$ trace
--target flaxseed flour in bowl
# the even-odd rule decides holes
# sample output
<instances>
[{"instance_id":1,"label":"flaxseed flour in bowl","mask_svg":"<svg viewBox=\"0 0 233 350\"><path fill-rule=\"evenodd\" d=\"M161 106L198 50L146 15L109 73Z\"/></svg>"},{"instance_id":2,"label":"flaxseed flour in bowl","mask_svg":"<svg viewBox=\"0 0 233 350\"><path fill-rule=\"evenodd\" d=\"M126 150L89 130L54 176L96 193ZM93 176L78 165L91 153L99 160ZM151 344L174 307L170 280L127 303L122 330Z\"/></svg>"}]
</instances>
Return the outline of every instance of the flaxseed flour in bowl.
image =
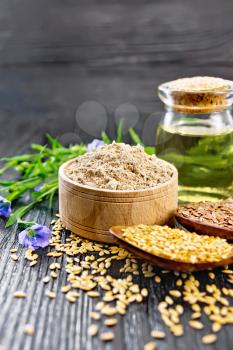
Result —
<instances>
[{"instance_id":1,"label":"flaxseed flour in bowl","mask_svg":"<svg viewBox=\"0 0 233 350\"><path fill-rule=\"evenodd\" d=\"M167 223L173 216L177 207L178 177L176 168L168 162L159 159L154 155L147 155L142 146L132 146L125 144L112 143L101 147L94 151L69 161L62 165L59 171L59 203L61 219L68 229L86 238L108 243L114 243L114 238L109 232L110 227L118 225L128 226L142 224L151 225L155 224L162 225Z\"/></svg>"},{"instance_id":2,"label":"flaxseed flour in bowl","mask_svg":"<svg viewBox=\"0 0 233 350\"><path fill-rule=\"evenodd\" d=\"M159 159L154 155L147 155L142 146L132 146L122 143L113 143L111 144L102 146L93 152L88 153L74 160L66 169L66 175L71 179L79 184L88 186L94 188L113 190L141 190L150 188L166 182L170 180L173 174L173 168L167 163Z\"/></svg>"}]
</instances>

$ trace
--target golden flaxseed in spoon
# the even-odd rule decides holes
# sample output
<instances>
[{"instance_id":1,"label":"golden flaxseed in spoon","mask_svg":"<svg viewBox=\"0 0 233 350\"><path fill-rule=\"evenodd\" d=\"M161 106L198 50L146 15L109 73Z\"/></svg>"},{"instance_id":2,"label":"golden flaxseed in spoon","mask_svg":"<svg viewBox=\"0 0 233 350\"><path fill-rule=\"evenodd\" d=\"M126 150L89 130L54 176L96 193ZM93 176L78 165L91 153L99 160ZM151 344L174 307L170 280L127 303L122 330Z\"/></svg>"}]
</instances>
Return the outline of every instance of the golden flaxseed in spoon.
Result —
<instances>
[{"instance_id":1,"label":"golden flaxseed in spoon","mask_svg":"<svg viewBox=\"0 0 233 350\"><path fill-rule=\"evenodd\" d=\"M214 263L233 257L233 247L224 239L217 237L212 237L189 232L176 228L172 228L165 226L152 225L152 226L142 225L141 225L124 228L122 237L125 241L133 246L162 259L170 260L175 262L197 264Z\"/></svg>"}]
</instances>

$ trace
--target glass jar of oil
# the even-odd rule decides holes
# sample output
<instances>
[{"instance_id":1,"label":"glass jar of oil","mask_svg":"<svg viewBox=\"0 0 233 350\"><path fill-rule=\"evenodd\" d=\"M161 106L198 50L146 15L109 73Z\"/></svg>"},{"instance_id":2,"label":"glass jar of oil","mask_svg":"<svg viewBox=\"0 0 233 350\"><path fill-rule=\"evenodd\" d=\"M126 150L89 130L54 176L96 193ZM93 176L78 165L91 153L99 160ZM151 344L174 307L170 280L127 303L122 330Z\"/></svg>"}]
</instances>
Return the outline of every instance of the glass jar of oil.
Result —
<instances>
[{"instance_id":1,"label":"glass jar of oil","mask_svg":"<svg viewBox=\"0 0 233 350\"><path fill-rule=\"evenodd\" d=\"M166 110L157 130L156 150L157 156L174 164L178 170L179 176L179 198L181 202L208 200L216 201L222 199L232 198L233 194L233 120L231 107L233 100L233 83L219 78L201 77L179 79L173 82L163 84L159 86L159 96L165 105Z\"/></svg>"}]
</instances>

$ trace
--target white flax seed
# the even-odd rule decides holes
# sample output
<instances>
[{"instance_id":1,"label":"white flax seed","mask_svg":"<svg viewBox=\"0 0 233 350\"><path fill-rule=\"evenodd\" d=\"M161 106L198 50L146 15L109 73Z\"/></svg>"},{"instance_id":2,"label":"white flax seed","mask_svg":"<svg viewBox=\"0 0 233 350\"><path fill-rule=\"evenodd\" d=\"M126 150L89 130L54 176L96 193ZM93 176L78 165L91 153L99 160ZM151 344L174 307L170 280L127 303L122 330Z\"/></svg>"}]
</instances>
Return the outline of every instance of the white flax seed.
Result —
<instances>
[{"instance_id":1,"label":"white flax seed","mask_svg":"<svg viewBox=\"0 0 233 350\"><path fill-rule=\"evenodd\" d=\"M14 297L17 298L26 298L26 293L22 291L17 291L14 293Z\"/></svg>"},{"instance_id":2,"label":"white flax seed","mask_svg":"<svg viewBox=\"0 0 233 350\"><path fill-rule=\"evenodd\" d=\"M115 336L113 332L104 332L100 334L100 337L99 335L100 340L105 341L111 341L113 340Z\"/></svg>"},{"instance_id":3,"label":"white flax seed","mask_svg":"<svg viewBox=\"0 0 233 350\"><path fill-rule=\"evenodd\" d=\"M202 340L203 344L213 344L215 341L216 343L217 337L215 334L209 334L204 336L203 335Z\"/></svg>"},{"instance_id":4,"label":"white flax seed","mask_svg":"<svg viewBox=\"0 0 233 350\"><path fill-rule=\"evenodd\" d=\"M88 334L91 336L95 336L98 332L98 326L95 324L91 324L88 329Z\"/></svg>"},{"instance_id":5,"label":"white flax seed","mask_svg":"<svg viewBox=\"0 0 233 350\"><path fill-rule=\"evenodd\" d=\"M35 332L35 330L33 326L29 324L25 324L23 331L26 335L33 336Z\"/></svg>"}]
</instances>

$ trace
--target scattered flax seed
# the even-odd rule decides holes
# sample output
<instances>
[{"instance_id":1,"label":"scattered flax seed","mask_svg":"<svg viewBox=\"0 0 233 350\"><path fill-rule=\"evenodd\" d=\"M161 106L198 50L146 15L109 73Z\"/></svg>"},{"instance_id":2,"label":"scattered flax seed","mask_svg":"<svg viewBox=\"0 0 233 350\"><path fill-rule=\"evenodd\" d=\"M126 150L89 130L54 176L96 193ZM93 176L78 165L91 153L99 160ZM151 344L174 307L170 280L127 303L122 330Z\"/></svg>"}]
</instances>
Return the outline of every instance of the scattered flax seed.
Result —
<instances>
[{"instance_id":1,"label":"scattered flax seed","mask_svg":"<svg viewBox=\"0 0 233 350\"><path fill-rule=\"evenodd\" d=\"M50 280L50 276L45 276L42 280L44 283L48 283Z\"/></svg>"},{"instance_id":2,"label":"scattered flax seed","mask_svg":"<svg viewBox=\"0 0 233 350\"><path fill-rule=\"evenodd\" d=\"M204 336L203 335L202 340L203 344L213 344L215 341L216 343L217 337L215 334L209 334Z\"/></svg>"},{"instance_id":3,"label":"scattered flax seed","mask_svg":"<svg viewBox=\"0 0 233 350\"><path fill-rule=\"evenodd\" d=\"M151 332L151 336L154 338L160 339L164 339L166 336L164 332L159 330L152 330Z\"/></svg>"},{"instance_id":4,"label":"scattered flax seed","mask_svg":"<svg viewBox=\"0 0 233 350\"><path fill-rule=\"evenodd\" d=\"M174 302L172 298L168 295L165 297L165 302L170 305L172 305Z\"/></svg>"},{"instance_id":5,"label":"scattered flax seed","mask_svg":"<svg viewBox=\"0 0 233 350\"><path fill-rule=\"evenodd\" d=\"M104 322L104 325L110 327L115 326L118 322L119 321L115 318L108 318L110 319L106 319Z\"/></svg>"},{"instance_id":6,"label":"scattered flax seed","mask_svg":"<svg viewBox=\"0 0 233 350\"><path fill-rule=\"evenodd\" d=\"M143 295L139 294L137 294L135 298L138 303L141 303L143 300Z\"/></svg>"},{"instance_id":7,"label":"scattered flax seed","mask_svg":"<svg viewBox=\"0 0 233 350\"><path fill-rule=\"evenodd\" d=\"M14 293L14 297L17 298L26 298L26 293L22 291L17 291Z\"/></svg>"},{"instance_id":8,"label":"scattered flax seed","mask_svg":"<svg viewBox=\"0 0 233 350\"><path fill-rule=\"evenodd\" d=\"M70 292L71 286L72 285L66 285L62 287L61 290L62 293L67 293L69 290Z\"/></svg>"},{"instance_id":9,"label":"scattered flax seed","mask_svg":"<svg viewBox=\"0 0 233 350\"><path fill-rule=\"evenodd\" d=\"M99 339L103 341L111 341L113 340L115 336L113 332L104 332L100 334Z\"/></svg>"},{"instance_id":10,"label":"scattered flax seed","mask_svg":"<svg viewBox=\"0 0 233 350\"><path fill-rule=\"evenodd\" d=\"M57 269L61 269L61 264L57 262L56 261L55 266Z\"/></svg>"},{"instance_id":11,"label":"scattered flax seed","mask_svg":"<svg viewBox=\"0 0 233 350\"><path fill-rule=\"evenodd\" d=\"M199 330L204 328L204 325L199 321L195 320L191 320L190 319L189 324L192 328L197 329Z\"/></svg>"},{"instance_id":12,"label":"scattered flax seed","mask_svg":"<svg viewBox=\"0 0 233 350\"><path fill-rule=\"evenodd\" d=\"M16 253L17 251L17 249L15 248L11 248L10 251L12 253Z\"/></svg>"},{"instance_id":13,"label":"scattered flax seed","mask_svg":"<svg viewBox=\"0 0 233 350\"><path fill-rule=\"evenodd\" d=\"M178 287L183 285L183 281L180 279L179 278L176 282L176 284Z\"/></svg>"},{"instance_id":14,"label":"scattered flax seed","mask_svg":"<svg viewBox=\"0 0 233 350\"><path fill-rule=\"evenodd\" d=\"M215 322L212 324L212 331L215 332L215 333L220 331L222 327L221 323Z\"/></svg>"},{"instance_id":15,"label":"scattered flax seed","mask_svg":"<svg viewBox=\"0 0 233 350\"><path fill-rule=\"evenodd\" d=\"M23 331L26 335L33 336L35 334L35 330L33 326L29 324L25 324Z\"/></svg>"},{"instance_id":16,"label":"scattered flax seed","mask_svg":"<svg viewBox=\"0 0 233 350\"><path fill-rule=\"evenodd\" d=\"M47 290L46 293L47 296L51 299L55 299L56 297L56 293L52 291Z\"/></svg>"},{"instance_id":17,"label":"scattered flax seed","mask_svg":"<svg viewBox=\"0 0 233 350\"><path fill-rule=\"evenodd\" d=\"M175 309L179 315L182 315L184 313L184 309L182 305L178 304L179 305L176 305Z\"/></svg>"},{"instance_id":18,"label":"scattered flax seed","mask_svg":"<svg viewBox=\"0 0 233 350\"><path fill-rule=\"evenodd\" d=\"M144 287L141 291L141 293L143 297L147 297L148 295L148 290L145 288Z\"/></svg>"},{"instance_id":19,"label":"scattered flax seed","mask_svg":"<svg viewBox=\"0 0 233 350\"><path fill-rule=\"evenodd\" d=\"M33 260L35 261L31 261L29 265L31 266L29 267L35 266L37 264L37 260Z\"/></svg>"},{"instance_id":20,"label":"scattered flax seed","mask_svg":"<svg viewBox=\"0 0 233 350\"><path fill-rule=\"evenodd\" d=\"M54 263L50 264L49 269L51 270L55 270L56 269L56 265L57 264Z\"/></svg>"},{"instance_id":21,"label":"scattered flax seed","mask_svg":"<svg viewBox=\"0 0 233 350\"><path fill-rule=\"evenodd\" d=\"M102 308L101 313L107 316L112 316L116 314L117 312L116 308L106 305L106 306Z\"/></svg>"},{"instance_id":22,"label":"scattered flax seed","mask_svg":"<svg viewBox=\"0 0 233 350\"><path fill-rule=\"evenodd\" d=\"M38 256L39 255L35 253L34 250L30 249L28 249L27 251L26 249L25 255L25 259L29 260L30 261L37 260Z\"/></svg>"},{"instance_id":23,"label":"scattered flax seed","mask_svg":"<svg viewBox=\"0 0 233 350\"><path fill-rule=\"evenodd\" d=\"M169 293L171 296L176 297L181 297L181 292L177 290L170 290Z\"/></svg>"},{"instance_id":24,"label":"scattered flax seed","mask_svg":"<svg viewBox=\"0 0 233 350\"><path fill-rule=\"evenodd\" d=\"M96 312L92 311L94 312L90 312L90 317L95 320L99 320L101 317L100 313Z\"/></svg>"},{"instance_id":25,"label":"scattered flax seed","mask_svg":"<svg viewBox=\"0 0 233 350\"><path fill-rule=\"evenodd\" d=\"M211 272L207 275L209 275L209 278L213 280L215 278L215 274L212 272Z\"/></svg>"},{"instance_id":26,"label":"scattered flax seed","mask_svg":"<svg viewBox=\"0 0 233 350\"><path fill-rule=\"evenodd\" d=\"M151 341L152 342L148 342L148 343L144 345L144 350L155 350L157 347L155 342Z\"/></svg>"},{"instance_id":27,"label":"scattered flax seed","mask_svg":"<svg viewBox=\"0 0 233 350\"><path fill-rule=\"evenodd\" d=\"M228 274L233 274L233 270L227 270L229 269L225 270L222 270L223 273Z\"/></svg>"},{"instance_id":28,"label":"scattered flax seed","mask_svg":"<svg viewBox=\"0 0 233 350\"><path fill-rule=\"evenodd\" d=\"M101 301L97 303L95 309L98 311L100 311L105 305L106 304L102 301Z\"/></svg>"},{"instance_id":29,"label":"scattered flax seed","mask_svg":"<svg viewBox=\"0 0 233 350\"><path fill-rule=\"evenodd\" d=\"M91 324L88 329L88 333L90 336L94 336L97 335L98 331L98 326L95 324Z\"/></svg>"},{"instance_id":30,"label":"scattered flax seed","mask_svg":"<svg viewBox=\"0 0 233 350\"><path fill-rule=\"evenodd\" d=\"M172 333L173 333L174 336L179 336L177 337L182 336L183 336L184 332L183 325L179 324L174 324L174 326L173 324L171 328L170 328Z\"/></svg>"},{"instance_id":31,"label":"scattered flax seed","mask_svg":"<svg viewBox=\"0 0 233 350\"><path fill-rule=\"evenodd\" d=\"M95 298L100 296L100 293L96 291L91 291L87 292L87 295L91 297Z\"/></svg>"},{"instance_id":32,"label":"scattered flax seed","mask_svg":"<svg viewBox=\"0 0 233 350\"><path fill-rule=\"evenodd\" d=\"M201 309L199 305L200 304L193 304L192 306L192 310L196 312L199 312ZM192 286L193 285L189 286L192 287ZM187 291L187 288L186 289Z\"/></svg>"},{"instance_id":33,"label":"scattered flax seed","mask_svg":"<svg viewBox=\"0 0 233 350\"><path fill-rule=\"evenodd\" d=\"M64 228L59 218L52 226L53 235L50 244L51 250L48 255L53 259L59 256L63 256L67 275L66 285L61 288L62 293L66 293L65 298L72 303L76 302L81 290L91 296L100 298L94 309L90 314L90 318L97 321L105 315L109 317L102 322L109 328L117 319L115 315L123 315L127 312L127 308L133 303L141 303L148 294L147 289L141 286L135 277L140 273L146 278L152 279L157 285L170 272L166 270L160 272L161 276L157 275L156 269L150 264L146 262L141 262L124 249L118 246L108 245L86 240L72 233L64 237L62 233ZM174 284L178 287L173 287L159 304L158 309L164 323L174 336L182 336L185 328L181 322L181 316L184 312L183 303L191 309L191 327L194 323L194 329L202 329L199 320L203 313L211 321L212 332L216 333L225 325L233 323L233 308L228 299L233 296L233 288L225 287L218 288L212 281L201 287L199 281L192 273L181 273L175 272L173 276L178 278ZM122 275L117 278L110 273L110 268L118 262L122 263L119 269ZM213 248L214 260L222 251L224 245L220 240L220 251L217 247L215 239L211 244ZM50 272L57 273L60 267L59 263L52 261ZM227 272L225 277L229 283L233 284L233 274ZM33 251L27 251L28 260L32 262ZM51 276L45 276L42 282L47 283L51 280ZM179 305L175 298L182 298ZM200 247L201 256L205 254ZM224 271L231 271L227 266ZM225 254L229 248L227 244ZM190 239L194 239L191 234ZM209 272L206 272L207 277Z\"/></svg>"},{"instance_id":34,"label":"scattered flax seed","mask_svg":"<svg viewBox=\"0 0 233 350\"><path fill-rule=\"evenodd\" d=\"M130 287L130 291L134 293L138 293L139 291L139 286L137 285L132 285L134 286Z\"/></svg>"},{"instance_id":35,"label":"scattered flax seed","mask_svg":"<svg viewBox=\"0 0 233 350\"><path fill-rule=\"evenodd\" d=\"M32 256L33 250L31 249L27 249L25 253L25 258L28 259L28 257Z\"/></svg>"},{"instance_id":36,"label":"scattered flax seed","mask_svg":"<svg viewBox=\"0 0 233 350\"><path fill-rule=\"evenodd\" d=\"M77 301L76 300L78 296L77 294L71 291L70 291L66 294L66 298L69 302L73 303Z\"/></svg>"},{"instance_id":37,"label":"scattered flax seed","mask_svg":"<svg viewBox=\"0 0 233 350\"><path fill-rule=\"evenodd\" d=\"M52 278L55 278L53 279L57 278L58 274L54 271L51 271L51 274L50 274Z\"/></svg>"},{"instance_id":38,"label":"scattered flax seed","mask_svg":"<svg viewBox=\"0 0 233 350\"><path fill-rule=\"evenodd\" d=\"M17 254L11 254L10 256L13 261L18 261L18 257Z\"/></svg>"}]
</instances>

